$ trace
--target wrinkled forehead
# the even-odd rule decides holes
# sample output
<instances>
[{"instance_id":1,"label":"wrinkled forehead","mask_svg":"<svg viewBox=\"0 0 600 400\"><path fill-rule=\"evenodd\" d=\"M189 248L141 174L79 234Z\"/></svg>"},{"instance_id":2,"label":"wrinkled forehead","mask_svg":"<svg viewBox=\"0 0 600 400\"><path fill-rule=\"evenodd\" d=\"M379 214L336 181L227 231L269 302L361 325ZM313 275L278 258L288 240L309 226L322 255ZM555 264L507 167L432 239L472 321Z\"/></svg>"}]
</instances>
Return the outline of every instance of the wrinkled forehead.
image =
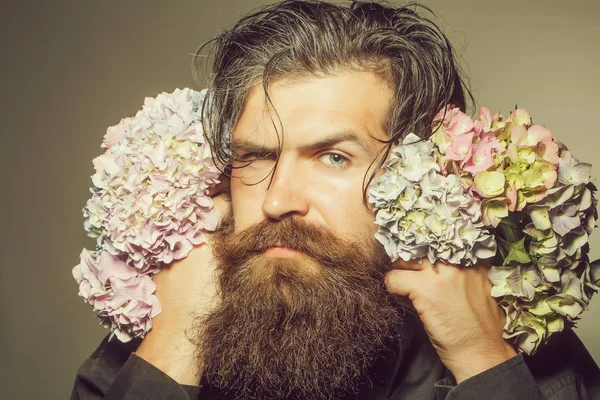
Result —
<instances>
[{"instance_id":1,"label":"wrinkled forehead","mask_svg":"<svg viewBox=\"0 0 600 400\"><path fill-rule=\"evenodd\" d=\"M262 83L254 85L249 91L239 119L232 133L232 142L249 141L270 147L279 145L288 146L301 146L307 142L314 142L334 132L352 132L368 143L373 137L383 140L387 139L386 120L393 93L388 85L376 75L370 72L342 71L336 74L319 77L305 77L301 79L281 79L270 83L266 94Z\"/></svg>"}]
</instances>

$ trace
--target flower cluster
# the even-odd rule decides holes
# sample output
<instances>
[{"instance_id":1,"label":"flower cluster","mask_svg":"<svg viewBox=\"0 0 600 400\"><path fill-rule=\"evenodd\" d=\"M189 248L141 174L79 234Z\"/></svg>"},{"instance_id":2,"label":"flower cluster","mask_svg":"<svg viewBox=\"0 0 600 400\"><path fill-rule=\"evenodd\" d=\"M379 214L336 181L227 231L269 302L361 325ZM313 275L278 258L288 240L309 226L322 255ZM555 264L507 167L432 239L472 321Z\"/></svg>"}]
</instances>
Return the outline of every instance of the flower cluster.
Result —
<instances>
[{"instance_id":1,"label":"flower cluster","mask_svg":"<svg viewBox=\"0 0 600 400\"><path fill-rule=\"evenodd\" d=\"M432 263L438 258L454 264L474 265L478 259L492 258L496 251L496 243L493 236L485 228L481 219L481 208L478 200L474 199L465 191L457 175L443 175L436 160L435 145L430 141L421 141L415 134L409 134L400 146L394 147L384 165L388 172L374 180L369 190L369 201L377 209L376 222L380 227L376 235L377 240L384 245L387 253L393 260L400 258L406 261L427 256Z\"/></svg>"},{"instance_id":2,"label":"flower cluster","mask_svg":"<svg viewBox=\"0 0 600 400\"><path fill-rule=\"evenodd\" d=\"M555 333L571 326L588 307L591 296L600 289L600 260L589 262L589 238L597 219L596 187L591 181L591 165L577 161L549 130L533 123L525 110L515 109L506 120L482 107L478 119L473 120L457 108L448 106L435 117L432 136L426 141L411 133L392 150L384 165L385 174L374 180L368 193L379 227L376 236L392 260L428 258L432 263L437 260L468 267L486 258L493 261L489 276L493 285L492 296L498 297L507 317L503 335L527 354L532 354ZM172 94L163 93L154 98L147 98L141 111L107 130L102 147L106 151L94 160L92 196L83 209L85 230L96 240L96 251L82 250L80 263L72 269L79 286L79 294L94 308L102 322L121 342L144 336L152 326L152 319L162 311L152 278L162 267L187 256L191 249L205 241L204 231L214 230L217 223L208 189L218 183L219 171L204 140L201 110L207 93L176 89Z\"/></svg>"},{"instance_id":3,"label":"flower cluster","mask_svg":"<svg viewBox=\"0 0 600 400\"><path fill-rule=\"evenodd\" d=\"M209 145L205 144L201 112L207 91L197 92L186 88L169 94L163 93L154 98L146 98L142 109L134 117L122 119L118 125L108 128L102 147L106 152L93 160L96 172L92 177L91 197L83 209L85 219L84 226L89 236L96 238L96 249L93 253L85 249L81 252L81 261L72 271L79 285L79 293L95 310L105 326L123 342L142 336L151 328L151 319L161 311L151 277L163 266L186 256L194 246L206 241L203 230L214 230L218 221L207 190L218 183L219 171L213 162Z\"/></svg>"},{"instance_id":4,"label":"flower cluster","mask_svg":"<svg viewBox=\"0 0 600 400\"><path fill-rule=\"evenodd\" d=\"M489 276L493 284L492 296L498 297L507 317L503 335L522 351L532 355L554 333L571 326L587 308L592 294L600 289L600 259L591 263L588 256L590 235L597 219L595 187L591 181L591 165L577 161L546 127L534 124L525 109L515 109L506 120L482 107L478 119L473 120L457 108L450 106L441 110L434 120L433 133L427 141L415 142L415 136L392 149L391 157L385 164L386 172L374 182L369 192L369 200L377 212L376 221L379 227L376 237L385 247L391 258L415 259L427 256L431 261L438 260L467 267L484 258L493 258ZM432 196L432 184L440 195ZM458 193L465 199L457 202Z\"/></svg>"}]
</instances>

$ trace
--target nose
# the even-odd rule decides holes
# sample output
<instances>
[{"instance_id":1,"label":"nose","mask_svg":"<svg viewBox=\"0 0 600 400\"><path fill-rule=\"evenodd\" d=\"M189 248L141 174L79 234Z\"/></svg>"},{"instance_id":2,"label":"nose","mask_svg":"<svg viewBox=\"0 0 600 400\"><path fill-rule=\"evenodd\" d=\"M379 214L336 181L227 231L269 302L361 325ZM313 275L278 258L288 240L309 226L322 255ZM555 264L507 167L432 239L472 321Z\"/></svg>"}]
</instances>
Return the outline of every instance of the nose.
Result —
<instances>
[{"instance_id":1,"label":"nose","mask_svg":"<svg viewBox=\"0 0 600 400\"><path fill-rule=\"evenodd\" d=\"M307 199L307 190L308 183L306 177L303 176L301 168L296 164L295 160L289 158L285 159L281 154L276 167L272 174L262 206L262 211L267 217L278 220L295 214L303 216L307 214L309 209L309 203Z\"/></svg>"}]
</instances>

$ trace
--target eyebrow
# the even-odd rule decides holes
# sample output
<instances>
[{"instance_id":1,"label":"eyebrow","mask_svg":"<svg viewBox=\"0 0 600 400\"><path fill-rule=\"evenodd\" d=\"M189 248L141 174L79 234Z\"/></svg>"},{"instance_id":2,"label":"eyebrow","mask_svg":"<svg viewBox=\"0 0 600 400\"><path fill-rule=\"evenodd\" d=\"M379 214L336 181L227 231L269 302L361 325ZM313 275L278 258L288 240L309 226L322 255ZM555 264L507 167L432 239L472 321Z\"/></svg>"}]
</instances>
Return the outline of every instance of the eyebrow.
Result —
<instances>
[{"instance_id":1,"label":"eyebrow","mask_svg":"<svg viewBox=\"0 0 600 400\"><path fill-rule=\"evenodd\" d=\"M368 145L361 138L358 134L352 131L345 130L340 132L334 133L318 141L299 146L300 151L305 152L312 152L344 142L348 142L356 144L363 150L368 153L369 149ZM251 153L267 154L279 152L277 148L271 148L261 145L256 144L246 139L233 140L232 147L233 153L240 151Z\"/></svg>"}]
</instances>

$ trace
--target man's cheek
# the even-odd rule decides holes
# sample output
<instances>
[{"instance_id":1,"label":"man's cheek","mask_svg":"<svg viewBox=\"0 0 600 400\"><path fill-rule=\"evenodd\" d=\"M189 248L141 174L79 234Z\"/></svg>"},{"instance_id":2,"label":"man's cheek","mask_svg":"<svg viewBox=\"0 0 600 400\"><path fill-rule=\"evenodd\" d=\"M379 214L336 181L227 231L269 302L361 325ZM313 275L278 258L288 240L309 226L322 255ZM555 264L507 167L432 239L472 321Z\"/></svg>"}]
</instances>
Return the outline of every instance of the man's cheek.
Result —
<instances>
[{"instance_id":1,"label":"man's cheek","mask_svg":"<svg viewBox=\"0 0 600 400\"><path fill-rule=\"evenodd\" d=\"M259 199L253 198L249 195L244 196L234 197L232 192L232 206L233 218L235 226L235 232L238 232L258 223L262 221L262 217L261 204Z\"/></svg>"}]
</instances>

